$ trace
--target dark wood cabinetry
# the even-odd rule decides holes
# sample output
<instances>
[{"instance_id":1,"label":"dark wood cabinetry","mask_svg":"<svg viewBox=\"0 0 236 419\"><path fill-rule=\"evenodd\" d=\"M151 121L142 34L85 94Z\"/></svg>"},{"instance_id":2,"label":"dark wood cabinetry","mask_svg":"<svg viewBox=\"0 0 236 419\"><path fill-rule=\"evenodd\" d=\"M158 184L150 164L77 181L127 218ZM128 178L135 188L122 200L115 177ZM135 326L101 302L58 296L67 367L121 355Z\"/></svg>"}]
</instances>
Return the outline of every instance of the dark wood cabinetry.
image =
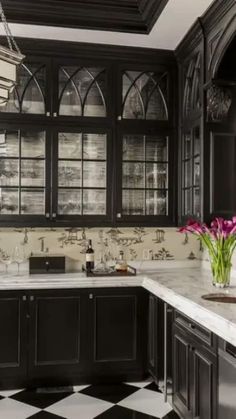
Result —
<instances>
[{"instance_id":1,"label":"dark wood cabinetry","mask_svg":"<svg viewBox=\"0 0 236 419\"><path fill-rule=\"evenodd\" d=\"M148 338L148 370L151 375L157 384L163 386L164 378L164 302L154 295L150 294L149 297L149 315Z\"/></svg>"},{"instance_id":2,"label":"dark wood cabinetry","mask_svg":"<svg viewBox=\"0 0 236 419\"><path fill-rule=\"evenodd\" d=\"M91 310L90 315L93 316L93 323L91 340L92 342L92 355L91 374L98 379L101 377L104 379L115 378L123 380L128 376L133 377L141 377L146 369L147 355L147 294L141 290L115 290L114 292L103 289L90 293L90 304Z\"/></svg>"},{"instance_id":3,"label":"dark wood cabinetry","mask_svg":"<svg viewBox=\"0 0 236 419\"><path fill-rule=\"evenodd\" d=\"M217 417L217 363L216 340L215 336L206 329L184 316L177 312L175 319L173 331L173 405L183 418L214 419Z\"/></svg>"},{"instance_id":4,"label":"dark wood cabinetry","mask_svg":"<svg viewBox=\"0 0 236 419\"><path fill-rule=\"evenodd\" d=\"M12 92L8 105L0 112L0 185L1 189L0 210L0 223L5 226L19 225L24 226L60 226L136 225L174 225L174 164L175 93L174 89L175 69L174 54L161 51L156 52L133 48L83 46L78 44L40 41L35 48L35 41L23 40L20 45L27 57L20 70L18 87Z\"/></svg>"},{"instance_id":5,"label":"dark wood cabinetry","mask_svg":"<svg viewBox=\"0 0 236 419\"><path fill-rule=\"evenodd\" d=\"M220 216L228 218L234 215L236 210L235 193L236 188L235 167L235 120L236 96L235 84L236 78L235 54L236 46L235 18L236 6L234 1L228 0L223 2L216 0L202 18L197 21L180 44L176 51L179 67L179 105L180 124L179 133L179 167L182 171L179 187L179 222L183 223L187 218L194 217L209 222L216 216ZM196 130L197 134L198 152L195 152Z\"/></svg>"},{"instance_id":6,"label":"dark wood cabinetry","mask_svg":"<svg viewBox=\"0 0 236 419\"><path fill-rule=\"evenodd\" d=\"M5 388L12 388L17 385L29 385L33 386L48 385L66 385L79 383L115 380L122 381L137 379L142 379L146 373L147 351L147 295L145 291L139 288L125 288L127 289L41 290L32 290L24 292L0 292L0 311L1 315L0 334L1 345L0 352L0 387Z\"/></svg>"},{"instance_id":7,"label":"dark wood cabinetry","mask_svg":"<svg viewBox=\"0 0 236 419\"><path fill-rule=\"evenodd\" d=\"M17 382L22 382L26 376L27 368L27 315L26 298L23 292L7 291L2 291L0 294L0 342L1 340L0 349L0 386L8 385L13 379L13 381L17 378Z\"/></svg>"}]
</instances>

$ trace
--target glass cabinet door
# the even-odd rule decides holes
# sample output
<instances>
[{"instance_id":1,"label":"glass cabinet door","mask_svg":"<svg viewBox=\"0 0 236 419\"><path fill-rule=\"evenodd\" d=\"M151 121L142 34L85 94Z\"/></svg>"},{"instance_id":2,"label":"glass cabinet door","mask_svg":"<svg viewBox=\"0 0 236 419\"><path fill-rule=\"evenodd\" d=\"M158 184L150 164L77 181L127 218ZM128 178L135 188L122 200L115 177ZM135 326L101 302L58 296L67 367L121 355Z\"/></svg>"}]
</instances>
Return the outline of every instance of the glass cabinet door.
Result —
<instances>
[{"instance_id":1,"label":"glass cabinet door","mask_svg":"<svg viewBox=\"0 0 236 419\"><path fill-rule=\"evenodd\" d=\"M169 186L168 181L169 165L168 150L169 144L169 139L165 136L130 134L122 136L122 215L127 216L143 216L147 215L156 216L168 216L168 193Z\"/></svg>"},{"instance_id":2,"label":"glass cabinet door","mask_svg":"<svg viewBox=\"0 0 236 419\"><path fill-rule=\"evenodd\" d=\"M122 119L140 120L149 120L168 121L168 78L166 72L160 72L160 73L149 71L133 71L125 70L122 75Z\"/></svg>"},{"instance_id":3,"label":"glass cabinet door","mask_svg":"<svg viewBox=\"0 0 236 419\"><path fill-rule=\"evenodd\" d=\"M17 84L15 88L12 93L10 93L9 101L7 102L6 106L0 108L0 112L9 113L28 114L32 114L45 115L49 109L48 102L49 99L46 94L47 72L47 64L43 62L28 62L24 61L21 65L18 71L17 80Z\"/></svg>"},{"instance_id":4,"label":"glass cabinet door","mask_svg":"<svg viewBox=\"0 0 236 419\"><path fill-rule=\"evenodd\" d=\"M108 139L106 133L82 132L68 132L59 132L57 138L58 163L57 168L57 215L62 217L75 216L95 216L99 215L104 216L107 214L107 145Z\"/></svg>"},{"instance_id":5,"label":"glass cabinet door","mask_svg":"<svg viewBox=\"0 0 236 419\"><path fill-rule=\"evenodd\" d=\"M10 216L13 215L45 215L46 193L46 132L41 129L25 129L16 129L0 130L0 215Z\"/></svg>"},{"instance_id":6,"label":"glass cabinet door","mask_svg":"<svg viewBox=\"0 0 236 419\"><path fill-rule=\"evenodd\" d=\"M61 116L98 117L107 117L107 72L105 68L101 67L90 67L76 66L70 65L72 66L60 66L58 76L58 114Z\"/></svg>"},{"instance_id":7,"label":"glass cabinet door","mask_svg":"<svg viewBox=\"0 0 236 419\"><path fill-rule=\"evenodd\" d=\"M199 126L197 126L190 130L183 135L182 140L182 216L186 217L193 216L199 218L201 214L200 187L200 180L201 172L200 167L201 145L200 134L200 130Z\"/></svg>"}]
</instances>

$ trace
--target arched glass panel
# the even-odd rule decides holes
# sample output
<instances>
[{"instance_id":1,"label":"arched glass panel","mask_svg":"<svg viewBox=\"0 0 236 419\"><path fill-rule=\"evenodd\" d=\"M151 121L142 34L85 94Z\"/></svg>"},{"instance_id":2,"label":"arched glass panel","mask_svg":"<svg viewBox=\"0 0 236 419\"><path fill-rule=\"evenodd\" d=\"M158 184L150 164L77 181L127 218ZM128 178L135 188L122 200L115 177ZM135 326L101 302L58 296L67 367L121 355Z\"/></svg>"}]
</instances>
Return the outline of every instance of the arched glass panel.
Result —
<instances>
[{"instance_id":1,"label":"arched glass panel","mask_svg":"<svg viewBox=\"0 0 236 419\"><path fill-rule=\"evenodd\" d=\"M168 120L168 109L166 101L167 93L167 83L163 82L164 76L151 72L125 71L123 75L123 118L128 119L164 120Z\"/></svg>"},{"instance_id":2,"label":"arched glass panel","mask_svg":"<svg viewBox=\"0 0 236 419\"><path fill-rule=\"evenodd\" d=\"M17 79L17 85L13 91L10 95L9 100L6 106L0 109L3 112L23 113L38 114L45 114L45 84L46 72L45 65L36 63L28 64L23 63L20 68Z\"/></svg>"},{"instance_id":3,"label":"arched glass panel","mask_svg":"<svg viewBox=\"0 0 236 419\"><path fill-rule=\"evenodd\" d=\"M69 67L61 67L59 71L59 115L70 115L100 117L106 117L106 73L104 69L100 68L84 68L71 66Z\"/></svg>"},{"instance_id":4,"label":"arched glass panel","mask_svg":"<svg viewBox=\"0 0 236 419\"><path fill-rule=\"evenodd\" d=\"M196 58L196 60L194 70L193 80L192 99L192 108L195 109L200 109L201 105L200 100L200 53L199 53Z\"/></svg>"}]
</instances>

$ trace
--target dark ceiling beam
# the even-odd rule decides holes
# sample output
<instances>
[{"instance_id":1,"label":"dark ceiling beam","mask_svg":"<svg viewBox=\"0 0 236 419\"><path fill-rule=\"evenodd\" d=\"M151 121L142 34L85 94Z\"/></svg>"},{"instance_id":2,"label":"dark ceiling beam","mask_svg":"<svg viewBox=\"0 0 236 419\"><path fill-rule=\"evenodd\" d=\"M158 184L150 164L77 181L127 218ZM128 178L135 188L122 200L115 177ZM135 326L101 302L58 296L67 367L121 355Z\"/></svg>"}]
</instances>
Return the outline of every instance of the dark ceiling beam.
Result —
<instances>
[{"instance_id":1,"label":"dark ceiling beam","mask_svg":"<svg viewBox=\"0 0 236 419\"><path fill-rule=\"evenodd\" d=\"M125 32L142 33L146 34L149 33L153 25L160 15L168 0L42 0L38 1L34 0L2 0L3 7L8 21L16 23L35 24L39 25L94 29L117 31Z\"/></svg>"}]
</instances>

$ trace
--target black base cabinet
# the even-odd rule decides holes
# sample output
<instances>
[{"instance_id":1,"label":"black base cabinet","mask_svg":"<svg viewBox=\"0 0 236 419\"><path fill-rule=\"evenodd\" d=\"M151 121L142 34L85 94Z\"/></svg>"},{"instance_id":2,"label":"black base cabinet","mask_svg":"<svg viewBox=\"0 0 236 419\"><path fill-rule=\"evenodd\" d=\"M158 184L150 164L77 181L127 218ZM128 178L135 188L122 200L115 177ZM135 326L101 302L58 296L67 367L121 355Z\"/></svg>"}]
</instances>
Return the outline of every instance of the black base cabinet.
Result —
<instances>
[{"instance_id":1,"label":"black base cabinet","mask_svg":"<svg viewBox=\"0 0 236 419\"><path fill-rule=\"evenodd\" d=\"M148 296L142 288L107 288L105 289L76 289L16 291L0 291L0 388L13 388L17 386L31 386L64 385L110 381L120 381L144 378L146 374L147 310Z\"/></svg>"},{"instance_id":2,"label":"black base cabinet","mask_svg":"<svg viewBox=\"0 0 236 419\"><path fill-rule=\"evenodd\" d=\"M8 383L17 379L17 382L23 382L26 376L27 372L27 313L26 298L23 292L7 291L2 291L0 294L0 385L4 382L8 387Z\"/></svg>"},{"instance_id":3,"label":"black base cabinet","mask_svg":"<svg viewBox=\"0 0 236 419\"><path fill-rule=\"evenodd\" d=\"M173 329L173 406L183 419L217 419L217 397L218 385L217 380L218 374L217 367L217 345L216 338L211 332L176 311Z\"/></svg>"}]
</instances>

